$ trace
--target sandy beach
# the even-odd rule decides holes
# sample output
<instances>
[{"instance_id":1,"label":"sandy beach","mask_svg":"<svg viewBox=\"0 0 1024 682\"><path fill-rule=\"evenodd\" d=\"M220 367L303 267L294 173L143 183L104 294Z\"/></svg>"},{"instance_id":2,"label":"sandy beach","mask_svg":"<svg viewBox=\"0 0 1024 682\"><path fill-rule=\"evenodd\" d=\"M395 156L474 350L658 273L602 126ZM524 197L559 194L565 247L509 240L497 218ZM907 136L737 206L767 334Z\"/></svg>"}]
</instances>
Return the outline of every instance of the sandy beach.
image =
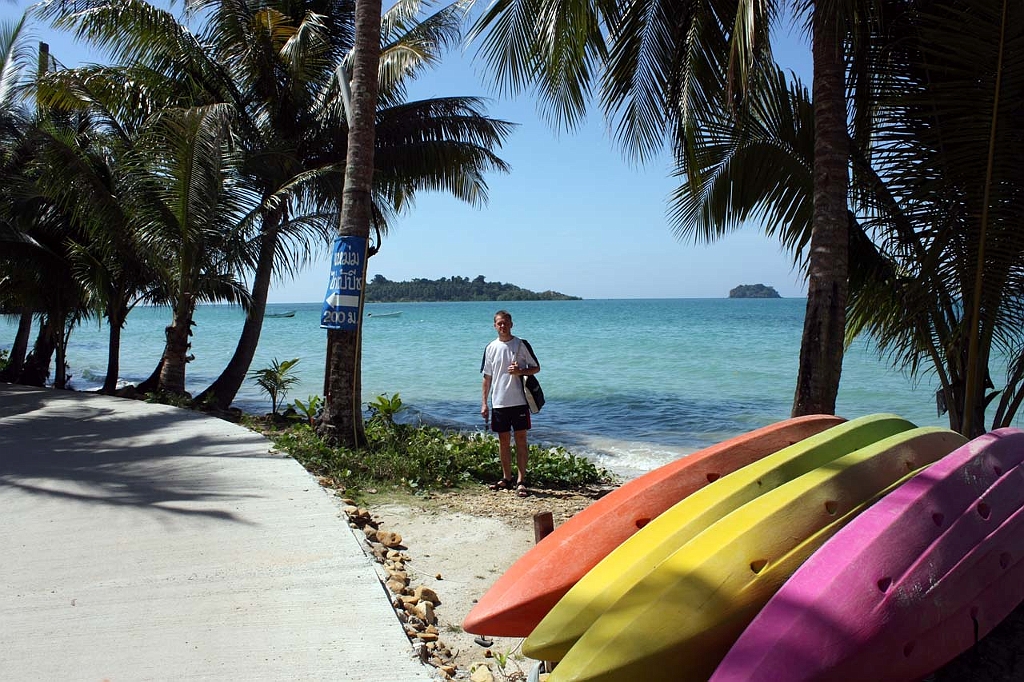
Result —
<instances>
[{"instance_id":1,"label":"sandy beach","mask_svg":"<svg viewBox=\"0 0 1024 682\"><path fill-rule=\"evenodd\" d=\"M495 681L524 679L534 662L521 655L521 638L488 637L491 646L486 647L477 642L478 635L464 632L460 624L473 605L508 568L535 544L533 515L551 511L555 527L592 502L594 498L566 491L536 490L527 498L520 498L510 491L492 492L482 485L465 491L434 493L419 497L392 498L381 494L379 504L371 494L366 508L382 529L402 535L402 552L408 556L409 588L423 585L435 591L441 601L436 610L439 643L451 652L451 662L462 674L482 665L488 666Z\"/></svg>"}]
</instances>

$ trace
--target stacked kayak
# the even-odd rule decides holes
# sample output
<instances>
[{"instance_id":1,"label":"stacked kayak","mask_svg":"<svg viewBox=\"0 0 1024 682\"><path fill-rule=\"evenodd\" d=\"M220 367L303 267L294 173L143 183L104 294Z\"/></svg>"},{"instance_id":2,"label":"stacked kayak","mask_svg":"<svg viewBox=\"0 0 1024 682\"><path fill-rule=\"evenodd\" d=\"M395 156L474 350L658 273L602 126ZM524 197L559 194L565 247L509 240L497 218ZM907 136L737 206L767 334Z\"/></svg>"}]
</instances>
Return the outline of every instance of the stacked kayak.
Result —
<instances>
[{"instance_id":1,"label":"stacked kayak","mask_svg":"<svg viewBox=\"0 0 1024 682\"><path fill-rule=\"evenodd\" d=\"M923 677L967 650L999 624L1024 598L1024 430L1000 429L976 438L908 482L855 519L812 556L775 595L736 642L716 672L712 680L914 680Z\"/></svg>"},{"instance_id":2,"label":"stacked kayak","mask_svg":"<svg viewBox=\"0 0 1024 682\"><path fill-rule=\"evenodd\" d=\"M894 415L873 415L840 424L772 454L715 481L685 498L656 518L618 547L586 574L544 618L524 642L523 650L526 655L540 660L561 661L599 618L613 612L614 605L651 572L683 546L729 514L762 495L834 460L882 438L913 428L913 424ZM577 659L598 642L592 638L574 654ZM612 617L616 622L623 616L617 610Z\"/></svg>"},{"instance_id":3,"label":"stacked kayak","mask_svg":"<svg viewBox=\"0 0 1024 682\"><path fill-rule=\"evenodd\" d=\"M879 414L848 421L822 416L788 420L714 446L638 478L595 503L540 542L495 583L466 619L466 630L482 634L526 637L522 651L533 658L558 662L549 681L588 680L917 680L973 646L1024 599L1024 430L1003 428L970 442L947 428L919 428L895 415Z\"/></svg>"},{"instance_id":4,"label":"stacked kayak","mask_svg":"<svg viewBox=\"0 0 1024 682\"><path fill-rule=\"evenodd\" d=\"M828 415L815 415L790 419L741 435L687 456L632 480L601 498L557 528L510 567L478 602L464 620L463 627L467 632L493 636L526 637L573 585L613 550L667 509L700 488L750 463L843 422L841 418Z\"/></svg>"}]
</instances>

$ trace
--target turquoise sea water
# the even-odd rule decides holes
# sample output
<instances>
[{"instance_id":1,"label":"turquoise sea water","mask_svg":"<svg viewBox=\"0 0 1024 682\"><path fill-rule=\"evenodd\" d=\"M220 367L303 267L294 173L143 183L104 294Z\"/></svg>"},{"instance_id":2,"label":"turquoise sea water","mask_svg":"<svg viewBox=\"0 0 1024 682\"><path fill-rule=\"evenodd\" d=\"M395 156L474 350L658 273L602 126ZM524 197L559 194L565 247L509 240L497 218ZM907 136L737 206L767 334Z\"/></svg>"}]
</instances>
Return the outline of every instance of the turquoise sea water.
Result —
<instances>
[{"instance_id":1,"label":"turquoise sea water","mask_svg":"<svg viewBox=\"0 0 1024 682\"><path fill-rule=\"evenodd\" d=\"M412 417L469 430L481 428L479 366L483 348L494 336L492 314L502 306L514 315L514 333L530 340L543 366L539 377L549 403L534 419L534 441L563 444L624 475L637 475L680 455L789 416L793 396L805 300L656 299L652 300L619 299L554 302L369 304L367 313L402 312L398 317L366 318L363 329L363 401L383 393L400 394ZM936 415L932 377L926 377L917 385L879 359L867 342L857 341L846 356L836 412L847 419L874 412L893 412L922 425L948 425ZM322 393L326 332L318 327L320 304L270 305L269 313L296 310L294 318L267 318L253 369L266 366L273 359L302 358L296 369L302 382L289 394L289 400ZM198 310L187 386L195 394L216 378L233 351L244 319L241 309L209 305ZM149 376L160 357L169 310L141 307L132 312L123 336L121 379L135 383ZM82 390L98 387L105 373L107 330L91 322L74 332L68 354L73 387ZM267 411L270 403L252 382L246 382L235 403L248 411ZM0 348L9 348L15 332L11 320L0 319Z\"/></svg>"}]
</instances>

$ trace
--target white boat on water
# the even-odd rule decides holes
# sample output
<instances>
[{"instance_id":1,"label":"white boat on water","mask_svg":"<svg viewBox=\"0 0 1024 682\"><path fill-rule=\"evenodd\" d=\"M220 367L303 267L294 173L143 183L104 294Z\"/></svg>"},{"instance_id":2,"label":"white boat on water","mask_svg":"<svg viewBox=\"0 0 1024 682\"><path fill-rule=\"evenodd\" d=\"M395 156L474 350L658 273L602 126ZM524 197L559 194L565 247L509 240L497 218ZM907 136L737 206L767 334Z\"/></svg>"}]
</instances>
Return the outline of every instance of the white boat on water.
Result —
<instances>
[{"instance_id":1,"label":"white boat on water","mask_svg":"<svg viewBox=\"0 0 1024 682\"><path fill-rule=\"evenodd\" d=\"M278 312L272 313L266 313L265 316L267 318L290 318L295 316L296 311L291 310L289 311Z\"/></svg>"},{"instance_id":2,"label":"white boat on water","mask_svg":"<svg viewBox=\"0 0 1024 682\"><path fill-rule=\"evenodd\" d=\"M396 311L394 312L378 313L368 312L366 317L397 317L401 315L403 311Z\"/></svg>"}]
</instances>

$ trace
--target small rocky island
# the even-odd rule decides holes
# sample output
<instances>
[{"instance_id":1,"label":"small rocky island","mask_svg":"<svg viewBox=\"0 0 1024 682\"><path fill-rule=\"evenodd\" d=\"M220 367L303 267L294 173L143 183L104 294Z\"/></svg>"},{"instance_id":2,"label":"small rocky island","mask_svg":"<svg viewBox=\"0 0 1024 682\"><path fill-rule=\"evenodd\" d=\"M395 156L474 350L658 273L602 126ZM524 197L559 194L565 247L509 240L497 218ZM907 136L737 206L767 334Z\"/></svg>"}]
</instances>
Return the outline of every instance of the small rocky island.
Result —
<instances>
[{"instance_id":1,"label":"small rocky island","mask_svg":"<svg viewBox=\"0 0 1024 682\"><path fill-rule=\"evenodd\" d=\"M755 284L753 285L741 285L734 288L729 292L729 298L782 298L773 287L762 284Z\"/></svg>"},{"instance_id":2,"label":"small rocky island","mask_svg":"<svg viewBox=\"0 0 1024 682\"><path fill-rule=\"evenodd\" d=\"M370 302L419 302L424 301L435 302L458 301L527 301L582 300L578 297L572 296L549 290L540 292L531 291L515 285L498 282L488 282L482 274L471 280L466 277L456 276L434 280L422 278L398 282L389 280L378 273L365 287L366 300Z\"/></svg>"}]
</instances>

